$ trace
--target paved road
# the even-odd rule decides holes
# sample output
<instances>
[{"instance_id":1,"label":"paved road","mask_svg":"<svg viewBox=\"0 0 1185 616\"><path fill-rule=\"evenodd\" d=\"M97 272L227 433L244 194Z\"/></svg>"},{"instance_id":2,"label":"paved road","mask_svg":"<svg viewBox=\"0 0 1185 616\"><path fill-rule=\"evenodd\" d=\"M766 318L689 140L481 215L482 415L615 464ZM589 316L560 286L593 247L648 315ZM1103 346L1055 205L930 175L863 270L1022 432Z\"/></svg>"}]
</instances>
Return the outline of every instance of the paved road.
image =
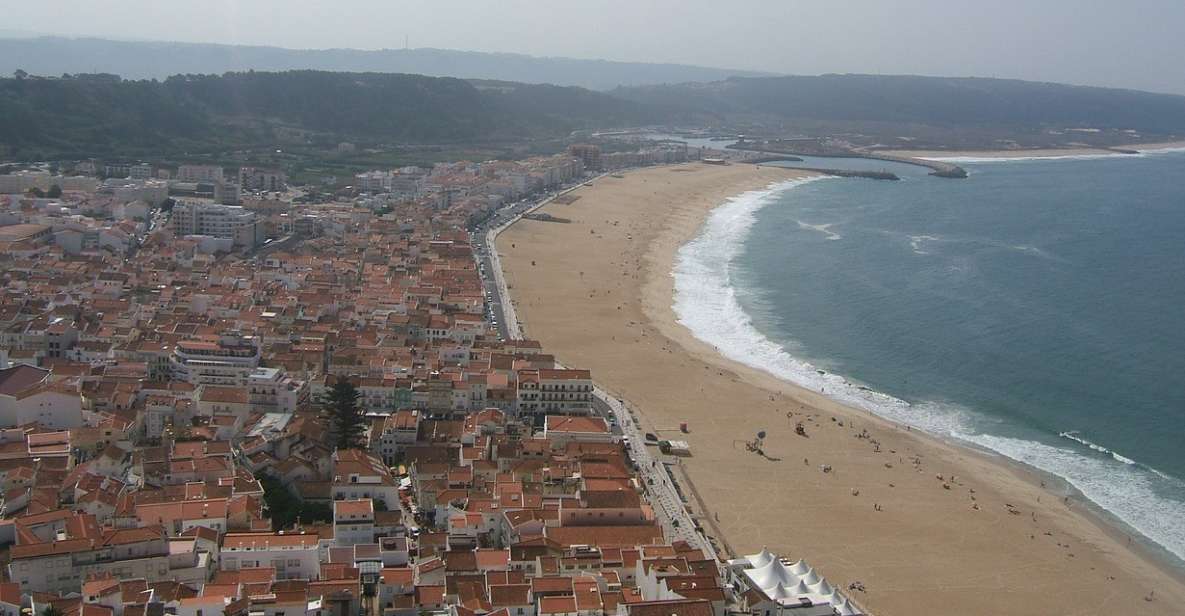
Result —
<instances>
[{"instance_id":1,"label":"paved road","mask_svg":"<svg viewBox=\"0 0 1185 616\"><path fill-rule=\"evenodd\" d=\"M503 297L500 265L493 245L498 233L503 229L519 219L521 215L548 203L555 194L548 194L541 198L527 200L509 205L498 210L490 218L471 229L472 239L477 240L474 245L483 283L483 289L486 299L486 318L494 324L500 338L505 339L518 337L517 327L513 333L506 317Z\"/></svg>"},{"instance_id":2,"label":"paved road","mask_svg":"<svg viewBox=\"0 0 1185 616\"><path fill-rule=\"evenodd\" d=\"M695 530L695 525L666 468L665 463L652 453L657 450L657 444L647 445L643 430L635 421L624 402L598 387L594 387L594 409L600 414L611 416L621 428L624 437L628 439L628 451L632 460L637 464L639 480L645 488L649 500L664 529L664 533L670 541L684 540L693 546L701 548L709 557L716 558L716 552L704 536Z\"/></svg>"},{"instance_id":3,"label":"paved road","mask_svg":"<svg viewBox=\"0 0 1185 616\"><path fill-rule=\"evenodd\" d=\"M627 439L630 457L638 467L638 475L665 535L671 541L683 540L700 549L712 559L718 560L717 553L705 536L695 530L695 525L663 462L651 454L657 445L647 446L644 439L644 432L634 420L624 401L598 387L594 386L593 411L614 424L614 431ZM521 331L502 272L495 244L496 236L527 213L543 206L556 196L579 188L580 184L571 187L532 203L522 203L500 210L488 221L478 226L473 232L480 240L477 253L489 308L487 318L496 319L498 334L504 338L521 338Z\"/></svg>"},{"instance_id":4,"label":"paved road","mask_svg":"<svg viewBox=\"0 0 1185 616\"><path fill-rule=\"evenodd\" d=\"M471 230L472 238L480 240L474 244L477 250L476 254L481 271L487 306L486 318L494 322L499 335L503 339L516 339L522 337L513 305L507 293L495 242L498 235L521 217L551 202L554 197L565 194L606 175L606 173L589 180L582 180L564 185L555 191L506 206L498 210L488 219Z\"/></svg>"}]
</instances>

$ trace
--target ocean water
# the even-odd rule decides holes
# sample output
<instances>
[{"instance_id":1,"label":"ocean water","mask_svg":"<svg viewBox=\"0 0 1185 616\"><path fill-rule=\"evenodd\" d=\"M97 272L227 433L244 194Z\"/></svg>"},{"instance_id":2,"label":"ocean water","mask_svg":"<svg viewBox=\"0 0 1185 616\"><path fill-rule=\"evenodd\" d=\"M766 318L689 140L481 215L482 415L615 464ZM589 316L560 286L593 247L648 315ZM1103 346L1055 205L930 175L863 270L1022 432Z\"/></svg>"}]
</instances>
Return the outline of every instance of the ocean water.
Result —
<instances>
[{"instance_id":1,"label":"ocean water","mask_svg":"<svg viewBox=\"0 0 1185 616\"><path fill-rule=\"evenodd\" d=\"M680 250L675 269L675 311L686 327L730 357L888 418L1004 455L1053 475L1180 564L1185 551L1185 151L1132 156L1077 157L1053 160L959 161L972 174L965 181L935 178L919 167L849 159L810 160L793 165L889 169L904 178L899 182L830 178L786 183L735 197L712 212L699 235Z\"/></svg>"}]
</instances>

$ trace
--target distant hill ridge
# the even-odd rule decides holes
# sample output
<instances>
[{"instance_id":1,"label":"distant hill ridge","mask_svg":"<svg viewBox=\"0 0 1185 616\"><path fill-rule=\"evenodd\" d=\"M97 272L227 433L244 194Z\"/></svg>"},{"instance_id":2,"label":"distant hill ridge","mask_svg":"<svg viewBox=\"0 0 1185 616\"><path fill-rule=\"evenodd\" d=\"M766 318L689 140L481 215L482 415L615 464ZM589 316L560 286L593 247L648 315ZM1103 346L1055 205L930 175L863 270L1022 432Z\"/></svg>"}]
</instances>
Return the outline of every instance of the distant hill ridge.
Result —
<instances>
[{"instance_id":1,"label":"distant hill ridge","mask_svg":"<svg viewBox=\"0 0 1185 616\"><path fill-rule=\"evenodd\" d=\"M0 79L0 153L20 158L117 155L130 156L204 151L213 152L271 144L302 143L332 146L343 139L365 143L458 143L560 136L576 129L655 122L660 117L646 106L577 87L465 80L404 74L292 71L279 73L249 72L220 75L178 75L162 81L126 80L111 74L85 74L59 78L29 77Z\"/></svg>"},{"instance_id":2,"label":"distant hill ridge","mask_svg":"<svg viewBox=\"0 0 1185 616\"><path fill-rule=\"evenodd\" d=\"M0 75L10 75L19 68L36 75L88 73L113 73L128 79L162 79L175 74L219 74L236 71L320 70L342 72L408 73L437 76L577 86L600 91L620 86L719 80L734 76L759 76L771 73L712 68L678 64L638 63L423 48L369 50L347 49L290 49L277 47L53 37L0 38Z\"/></svg>"},{"instance_id":3,"label":"distant hill ridge","mask_svg":"<svg viewBox=\"0 0 1185 616\"><path fill-rule=\"evenodd\" d=\"M642 104L660 106L675 114L694 118L707 114L722 118L753 117L783 121L802 120L836 122L1022 129L1089 127L1104 129L1125 129L1168 134L1185 132L1185 96L1107 88L990 78L963 78L899 75L829 74L816 76L788 76L730 79L704 84L671 84L622 87L610 91L612 95Z\"/></svg>"},{"instance_id":4,"label":"distant hill ridge","mask_svg":"<svg viewBox=\"0 0 1185 616\"><path fill-rule=\"evenodd\" d=\"M352 73L303 70L282 72L237 72L220 75L176 75L164 80L127 80L111 74L79 74L63 77L0 78L0 157L23 159L116 155L124 157L214 153L295 145L323 150L345 140L365 145L506 143L566 137L571 131L657 125L717 126L748 132L839 136L856 145L882 144L971 148L1056 146L1083 142L1101 146L1185 136L1185 96L997 79L846 75L731 78L715 82L621 87L605 93L577 87L385 73Z\"/></svg>"}]
</instances>

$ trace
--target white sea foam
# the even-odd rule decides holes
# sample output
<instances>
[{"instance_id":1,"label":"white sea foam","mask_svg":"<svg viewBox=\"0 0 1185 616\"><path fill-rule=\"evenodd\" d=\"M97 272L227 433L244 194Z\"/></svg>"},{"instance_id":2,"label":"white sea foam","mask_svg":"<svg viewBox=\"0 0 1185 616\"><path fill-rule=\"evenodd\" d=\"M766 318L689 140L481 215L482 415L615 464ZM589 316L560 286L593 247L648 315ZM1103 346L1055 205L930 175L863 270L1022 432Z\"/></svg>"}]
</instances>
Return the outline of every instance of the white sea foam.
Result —
<instances>
[{"instance_id":1,"label":"white sea foam","mask_svg":"<svg viewBox=\"0 0 1185 616\"><path fill-rule=\"evenodd\" d=\"M810 224L799 220L796 221L800 228L819 232L825 234L827 240L837 240L842 239L842 235L829 230L835 223L817 224Z\"/></svg>"},{"instance_id":2,"label":"white sea foam","mask_svg":"<svg viewBox=\"0 0 1185 616\"><path fill-rule=\"evenodd\" d=\"M1086 451L997 434L1009 431L1003 423L950 403L934 402L910 403L856 384L840 375L828 373L788 353L786 349L762 335L739 303L731 274L733 260L739 255L755 219L755 213L792 188L823 177L771 185L770 189L743 193L712 211L699 235L679 249L674 270L675 288L674 309L679 321L698 338L714 346L724 356L825 395L840 402L940 436L971 443L1063 478L1091 501L1181 559L1185 561L1185 482L1134 462L1076 435L1067 437L1086 447Z\"/></svg>"},{"instance_id":3,"label":"white sea foam","mask_svg":"<svg viewBox=\"0 0 1185 616\"><path fill-rule=\"evenodd\" d=\"M929 235L911 235L909 237L911 249L915 254L922 255L929 255L930 252L922 249L922 244L927 241L939 241L941 238Z\"/></svg>"},{"instance_id":4,"label":"white sea foam","mask_svg":"<svg viewBox=\"0 0 1185 616\"><path fill-rule=\"evenodd\" d=\"M1084 438L1076 431L1059 432L1059 436L1079 443L1093 450L1110 456L1114 459L1125 464L1134 465L1138 464L1133 460L1121 455L1107 448L1092 442Z\"/></svg>"}]
</instances>

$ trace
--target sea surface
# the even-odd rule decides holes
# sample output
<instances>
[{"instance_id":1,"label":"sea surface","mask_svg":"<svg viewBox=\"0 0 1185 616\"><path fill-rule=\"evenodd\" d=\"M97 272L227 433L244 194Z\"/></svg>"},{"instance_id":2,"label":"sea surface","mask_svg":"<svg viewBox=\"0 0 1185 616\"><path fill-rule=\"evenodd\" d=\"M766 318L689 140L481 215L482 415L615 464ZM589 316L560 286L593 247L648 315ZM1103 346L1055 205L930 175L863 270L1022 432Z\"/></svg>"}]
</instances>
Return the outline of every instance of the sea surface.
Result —
<instances>
[{"instance_id":1,"label":"sea surface","mask_svg":"<svg viewBox=\"0 0 1185 616\"><path fill-rule=\"evenodd\" d=\"M675 312L696 336L718 347L725 355L863 409L1020 461L1063 480L1054 484L1088 500L1121 527L1180 565L1185 551L1185 151L1053 159L989 160L959 159L971 176L962 180L932 178L924 168L856 159L811 159L791 166L892 170L904 179L900 182L833 178L792 182L737 196L713 211L698 237L681 248L675 269Z\"/></svg>"}]
</instances>

